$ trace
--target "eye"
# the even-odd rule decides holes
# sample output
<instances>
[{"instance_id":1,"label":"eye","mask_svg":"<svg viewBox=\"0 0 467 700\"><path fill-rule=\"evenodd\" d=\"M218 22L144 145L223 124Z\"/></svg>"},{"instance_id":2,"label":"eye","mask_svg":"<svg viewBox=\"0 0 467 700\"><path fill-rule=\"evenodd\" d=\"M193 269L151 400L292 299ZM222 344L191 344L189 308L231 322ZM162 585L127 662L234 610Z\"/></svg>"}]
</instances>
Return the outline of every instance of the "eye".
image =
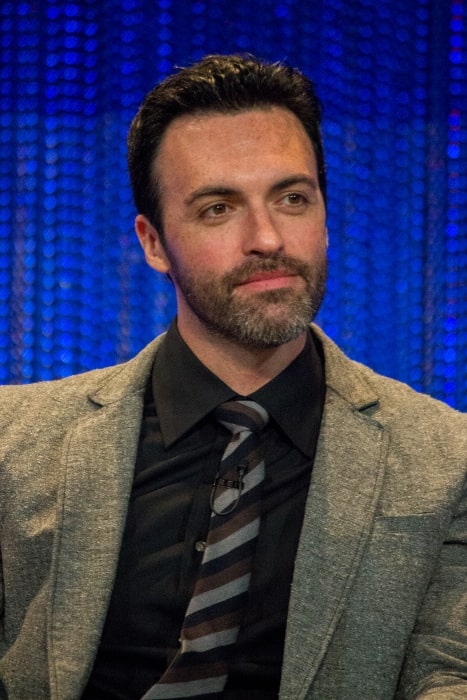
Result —
<instances>
[{"instance_id":1,"label":"eye","mask_svg":"<svg viewBox=\"0 0 467 700\"><path fill-rule=\"evenodd\" d=\"M286 194L283 198L283 202L288 205L297 206L305 205L309 200L301 193L296 192L292 192Z\"/></svg>"},{"instance_id":2,"label":"eye","mask_svg":"<svg viewBox=\"0 0 467 700\"><path fill-rule=\"evenodd\" d=\"M220 202L218 202L207 207L201 212L201 216L208 219L217 218L223 216L230 210L227 204Z\"/></svg>"}]
</instances>

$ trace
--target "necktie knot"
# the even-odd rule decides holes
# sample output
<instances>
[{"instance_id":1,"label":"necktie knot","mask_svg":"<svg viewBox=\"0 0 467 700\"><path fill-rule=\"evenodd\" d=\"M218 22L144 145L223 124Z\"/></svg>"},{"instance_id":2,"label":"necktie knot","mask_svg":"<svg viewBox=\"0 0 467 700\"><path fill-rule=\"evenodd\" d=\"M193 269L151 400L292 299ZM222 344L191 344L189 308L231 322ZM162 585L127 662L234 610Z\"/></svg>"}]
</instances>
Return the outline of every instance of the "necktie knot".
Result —
<instances>
[{"instance_id":1,"label":"necktie knot","mask_svg":"<svg viewBox=\"0 0 467 700\"><path fill-rule=\"evenodd\" d=\"M264 463L262 455L258 448L261 432L267 424L269 416L266 410L256 402L244 399L228 401L222 404L215 410L216 420L229 430L231 434L230 440L225 449L217 476L214 481L211 496L211 508L213 513L220 516L230 515L237 507L245 487L245 480L251 480L261 473L261 481L264 476Z\"/></svg>"},{"instance_id":2,"label":"necktie knot","mask_svg":"<svg viewBox=\"0 0 467 700\"><path fill-rule=\"evenodd\" d=\"M215 418L233 434L244 431L248 431L258 435L265 427L269 419L268 413L262 406L255 402L250 400L232 400L224 403L217 407L215 411Z\"/></svg>"}]
</instances>

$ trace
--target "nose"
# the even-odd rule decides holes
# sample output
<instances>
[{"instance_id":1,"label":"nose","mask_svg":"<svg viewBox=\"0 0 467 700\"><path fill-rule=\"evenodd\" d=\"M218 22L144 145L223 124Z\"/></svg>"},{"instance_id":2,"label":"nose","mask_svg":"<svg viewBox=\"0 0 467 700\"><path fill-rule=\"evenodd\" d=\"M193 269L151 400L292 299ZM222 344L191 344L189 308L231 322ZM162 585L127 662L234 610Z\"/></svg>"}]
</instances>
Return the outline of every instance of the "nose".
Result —
<instances>
[{"instance_id":1,"label":"nose","mask_svg":"<svg viewBox=\"0 0 467 700\"><path fill-rule=\"evenodd\" d=\"M244 236L244 250L245 254L269 255L283 251L284 242L280 231L271 214L266 207L258 207L248 211L248 220L245 227Z\"/></svg>"}]
</instances>

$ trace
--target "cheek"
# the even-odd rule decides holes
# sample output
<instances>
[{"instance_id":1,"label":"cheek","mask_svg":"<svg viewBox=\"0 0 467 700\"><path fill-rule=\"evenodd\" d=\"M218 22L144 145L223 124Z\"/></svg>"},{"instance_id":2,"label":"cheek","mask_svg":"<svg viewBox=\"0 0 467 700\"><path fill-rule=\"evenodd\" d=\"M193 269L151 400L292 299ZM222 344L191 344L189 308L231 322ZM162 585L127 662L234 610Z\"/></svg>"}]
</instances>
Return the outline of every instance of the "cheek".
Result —
<instances>
[{"instance_id":1,"label":"cheek","mask_svg":"<svg viewBox=\"0 0 467 700\"><path fill-rule=\"evenodd\" d=\"M231 243L231 237L219 235L214 233L208 236L204 236L195 231L191 236L185 237L177 243L177 252L179 257L189 269L197 270L195 269L210 271L214 273L229 269L235 264L235 252Z\"/></svg>"},{"instance_id":2,"label":"cheek","mask_svg":"<svg viewBox=\"0 0 467 700\"><path fill-rule=\"evenodd\" d=\"M181 241L174 245L172 245L168 251L172 267L181 275L197 277L210 275L217 276L221 275L225 269L228 269L228 255L224 260L224 256L220 254L221 252L221 246L212 241L207 245L202 243L194 246L191 241L185 244Z\"/></svg>"},{"instance_id":3,"label":"cheek","mask_svg":"<svg viewBox=\"0 0 467 700\"><path fill-rule=\"evenodd\" d=\"M286 252L292 255L303 258L318 258L326 254L327 246L327 236L326 229L314 227L311 231L309 226L295 228L291 233L289 238Z\"/></svg>"},{"instance_id":4,"label":"cheek","mask_svg":"<svg viewBox=\"0 0 467 700\"><path fill-rule=\"evenodd\" d=\"M328 243L327 235L322 235L315 245L311 252L312 262L319 263L326 263L327 259Z\"/></svg>"}]
</instances>

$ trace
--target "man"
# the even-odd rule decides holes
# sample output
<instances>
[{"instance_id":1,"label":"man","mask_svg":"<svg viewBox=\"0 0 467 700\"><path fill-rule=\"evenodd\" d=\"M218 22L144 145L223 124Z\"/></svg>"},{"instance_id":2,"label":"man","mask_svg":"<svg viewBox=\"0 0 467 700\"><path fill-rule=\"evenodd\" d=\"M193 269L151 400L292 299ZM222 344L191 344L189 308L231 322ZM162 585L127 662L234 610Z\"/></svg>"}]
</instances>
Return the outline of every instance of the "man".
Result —
<instances>
[{"instance_id":1,"label":"man","mask_svg":"<svg viewBox=\"0 0 467 700\"><path fill-rule=\"evenodd\" d=\"M309 325L323 298L326 271L325 172L320 132L320 110L310 82L297 71L248 58L214 56L173 75L148 94L129 131L129 163L137 209L136 230L149 265L173 280L179 312L169 331L126 364L40 385L1 389L1 531L3 598L0 656L1 697L15 700L189 697L330 700L448 699L467 698L467 515L464 484L467 461L467 417L347 359L317 326ZM248 557L241 560L242 593L229 597L221 563L213 576L222 583L207 590L205 573L213 559L213 522L221 522L238 548L239 531L232 522L250 510ZM235 421L217 418L227 406L262 418L260 434L255 426L232 438ZM189 614L211 612L212 601L200 605L214 590L219 607L229 605L229 614L190 626ZM238 474L233 478L221 468L231 455ZM241 459L235 455L253 438L255 446Z\"/></svg>"}]
</instances>

